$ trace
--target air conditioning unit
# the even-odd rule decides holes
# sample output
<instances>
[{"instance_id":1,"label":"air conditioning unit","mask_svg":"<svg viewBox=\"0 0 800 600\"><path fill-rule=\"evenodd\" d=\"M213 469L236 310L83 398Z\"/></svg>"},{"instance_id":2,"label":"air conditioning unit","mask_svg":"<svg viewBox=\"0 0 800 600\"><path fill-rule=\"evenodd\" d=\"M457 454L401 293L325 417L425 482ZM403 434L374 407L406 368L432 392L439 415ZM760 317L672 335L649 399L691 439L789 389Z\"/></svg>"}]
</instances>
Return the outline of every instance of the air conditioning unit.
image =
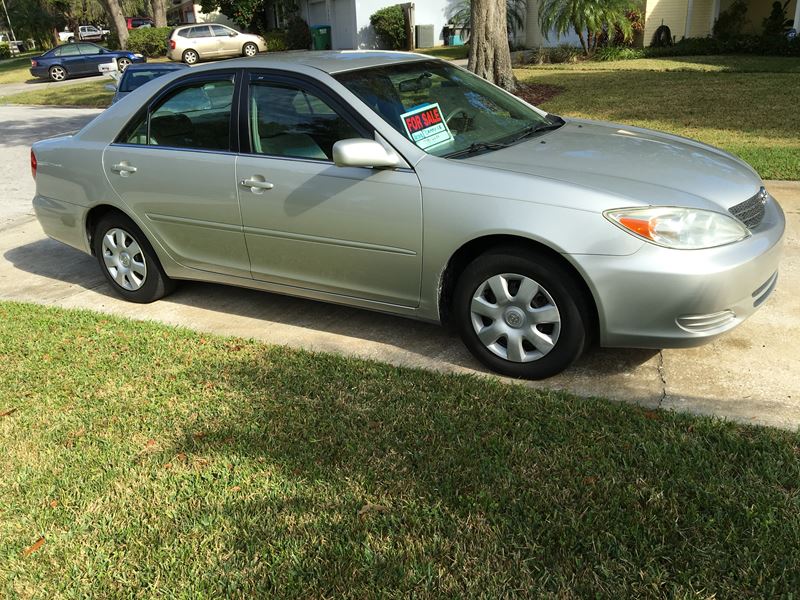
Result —
<instances>
[{"instance_id":1,"label":"air conditioning unit","mask_svg":"<svg viewBox=\"0 0 800 600\"><path fill-rule=\"evenodd\" d=\"M434 27L433 23L428 25L417 25L415 29L416 45L417 48L429 48L434 47L435 43L434 31Z\"/></svg>"}]
</instances>

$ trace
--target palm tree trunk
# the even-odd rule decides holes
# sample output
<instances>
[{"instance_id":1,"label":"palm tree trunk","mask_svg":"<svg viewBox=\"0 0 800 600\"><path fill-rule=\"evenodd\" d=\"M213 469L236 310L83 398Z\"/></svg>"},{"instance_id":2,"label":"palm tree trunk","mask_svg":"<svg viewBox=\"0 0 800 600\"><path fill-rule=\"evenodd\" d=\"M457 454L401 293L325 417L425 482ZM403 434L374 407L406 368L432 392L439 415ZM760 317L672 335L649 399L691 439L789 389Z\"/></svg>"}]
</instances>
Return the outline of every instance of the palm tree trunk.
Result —
<instances>
[{"instance_id":1,"label":"palm tree trunk","mask_svg":"<svg viewBox=\"0 0 800 600\"><path fill-rule=\"evenodd\" d=\"M579 38L580 43L585 55L587 56L589 55L589 51L585 37L582 29L575 25L574 26L575 31Z\"/></svg>"},{"instance_id":2,"label":"palm tree trunk","mask_svg":"<svg viewBox=\"0 0 800 600\"><path fill-rule=\"evenodd\" d=\"M505 89L512 92L516 89L517 83L512 69L507 30L507 12L506 0L472 0L471 7L472 30L470 37L470 47L468 65L471 71Z\"/></svg>"}]
</instances>

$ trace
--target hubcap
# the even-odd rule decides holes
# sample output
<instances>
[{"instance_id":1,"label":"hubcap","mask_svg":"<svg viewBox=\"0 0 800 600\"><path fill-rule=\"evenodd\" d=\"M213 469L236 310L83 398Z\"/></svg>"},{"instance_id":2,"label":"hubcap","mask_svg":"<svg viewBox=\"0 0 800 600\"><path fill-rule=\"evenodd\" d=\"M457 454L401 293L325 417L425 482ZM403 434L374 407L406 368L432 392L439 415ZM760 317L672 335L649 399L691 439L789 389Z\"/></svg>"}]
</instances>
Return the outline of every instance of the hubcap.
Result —
<instances>
[{"instance_id":1,"label":"hubcap","mask_svg":"<svg viewBox=\"0 0 800 600\"><path fill-rule=\"evenodd\" d=\"M197 54L191 51L186 53L186 59L185 59L187 63L192 63L196 62L197 58Z\"/></svg>"},{"instance_id":2,"label":"hubcap","mask_svg":"<svg viewBox=\"0 0 800 600\"><path fill-rule=\"evenodd\" d=\"M471 321L475 332L484 346L497 356L512 362L524 363L538 360L550 352L557 343L561 327L560 313L550 293L536 281L519 274L505 273L491 277L478 286L473 295L470 311Z\"/></svg>"},{"instance_id":3,"label":"hubcap","mask_svg":"<svg viewBox=\"0 0 800 600\"><path fill-rule=\"evenodd\" d=\"M64 78L65 72L63 68L59 67L54 67L52 70L52 76L54 80L61 80Z\"/></svg>"},{"instance_id":4,"label":"hubcap","mask_svg":"<svg viewBox=\"0 0 800 600\"><path fill-rule=\"evenodd\" d=\"M129 60L122 58L124 59L120 59L118 65L120 70L123 71L131 64Z\"/></svg>"},{"instance_id":5,"label":"hubcap","mask_svg":"<svg viewBox=\"0 0 800 600\"><path fill-rule=\"evenodd\" d=\"M253 56L256 54L257 50L254 46L250 45L249 45L245 48L245 52L247 56Z\"/></svg>"},{"instance_id":6,"label":"hubcap","mask_svg":"<svg viewBox=\"0 0 800 600\"><path fill-rule=\"evenodd\" d=\"M106 267L113 280L122 288L129 291L136 291L144 285L147 273L146 260L138 243L130 234L120 228L114 228L107 231L103 239L102 246L103 259Z\"/></svg>"}]
</instances>

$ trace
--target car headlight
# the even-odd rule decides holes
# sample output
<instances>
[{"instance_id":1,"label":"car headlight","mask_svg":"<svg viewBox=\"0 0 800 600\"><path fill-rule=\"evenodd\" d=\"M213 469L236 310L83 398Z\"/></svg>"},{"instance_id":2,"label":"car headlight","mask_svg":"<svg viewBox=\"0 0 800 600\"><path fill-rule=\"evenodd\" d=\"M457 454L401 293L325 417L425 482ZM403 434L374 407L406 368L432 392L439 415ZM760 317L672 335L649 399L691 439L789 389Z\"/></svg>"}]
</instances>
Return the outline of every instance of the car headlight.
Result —
<instances>
[{"instance_id":1,"label":"car headlight","mask_svg":"<svg viewBox=\"0 0 800 600\"><path fill-rule=\"evenodd\" d=\"M716 247L739 241L749 236L749 231L735 218L713 211L689 208L669 207L647 207L641 208L617 209L605 211L604 216L624 230L653 244L675 249L700 249Z\"/></svg>"},{"instance_id":2,"label":"car headlight","mask_svg":"<svg viewBox=\"0 0 800 600\"><path fill-rule=\"evenodd\" d=\"M143 54L139 53L135 53L133 56L136 58L143 58Z\"/></svg>"}]
</instances>

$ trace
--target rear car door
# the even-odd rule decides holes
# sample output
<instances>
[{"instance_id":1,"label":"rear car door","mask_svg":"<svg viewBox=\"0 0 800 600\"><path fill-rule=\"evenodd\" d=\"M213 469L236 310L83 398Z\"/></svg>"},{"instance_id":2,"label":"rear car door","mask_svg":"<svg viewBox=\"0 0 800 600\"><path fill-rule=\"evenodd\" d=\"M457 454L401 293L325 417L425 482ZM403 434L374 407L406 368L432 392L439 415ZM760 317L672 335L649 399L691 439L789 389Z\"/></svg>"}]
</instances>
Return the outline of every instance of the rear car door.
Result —
<instances>
[{"instance_id":1,"label":"rear car door","mask_svg":"<svg viewBox=\"0 0 800 600\"><path fill-rule=\"evenodd\" d=\"M332 145L341 139L374 138L375 132L328 89L312 80L279 73L252 72L240 106L243 153L237 158L237 181L245 235L254 279L398 305L415 306L419 304L422 248L422 209L421 186L412 169L338 168L332 161Z\"/></svg>"},{"instance_id":2,"label":"rear car door","mask_svg":"<svg viewBox=\"0 0 800 600\"><path fill-rule=\"evenodd\" d=\"M175 260L186 266L212 272L250 278L250 265L243 234L235 180L235 153L236 148L234 91L235 72L218 72L199 74L178 80L151 102L147 108L125 128L119 138L105 150L103 162L109 182L122 200L140 219L156 240Z\"/></svg>"},{"instance_id":3,"label":"rear car door","mask_svg":"<svg viewBox=\"0 0 800 600\"><path fill-rule=\"evenodd\" d=\"M192 28L191 33L192 46L197 50L201 57L209 57L218 56L220 53L219 43L211 31L210 26L197 26Z\"/></svg>"}]
</instances>

